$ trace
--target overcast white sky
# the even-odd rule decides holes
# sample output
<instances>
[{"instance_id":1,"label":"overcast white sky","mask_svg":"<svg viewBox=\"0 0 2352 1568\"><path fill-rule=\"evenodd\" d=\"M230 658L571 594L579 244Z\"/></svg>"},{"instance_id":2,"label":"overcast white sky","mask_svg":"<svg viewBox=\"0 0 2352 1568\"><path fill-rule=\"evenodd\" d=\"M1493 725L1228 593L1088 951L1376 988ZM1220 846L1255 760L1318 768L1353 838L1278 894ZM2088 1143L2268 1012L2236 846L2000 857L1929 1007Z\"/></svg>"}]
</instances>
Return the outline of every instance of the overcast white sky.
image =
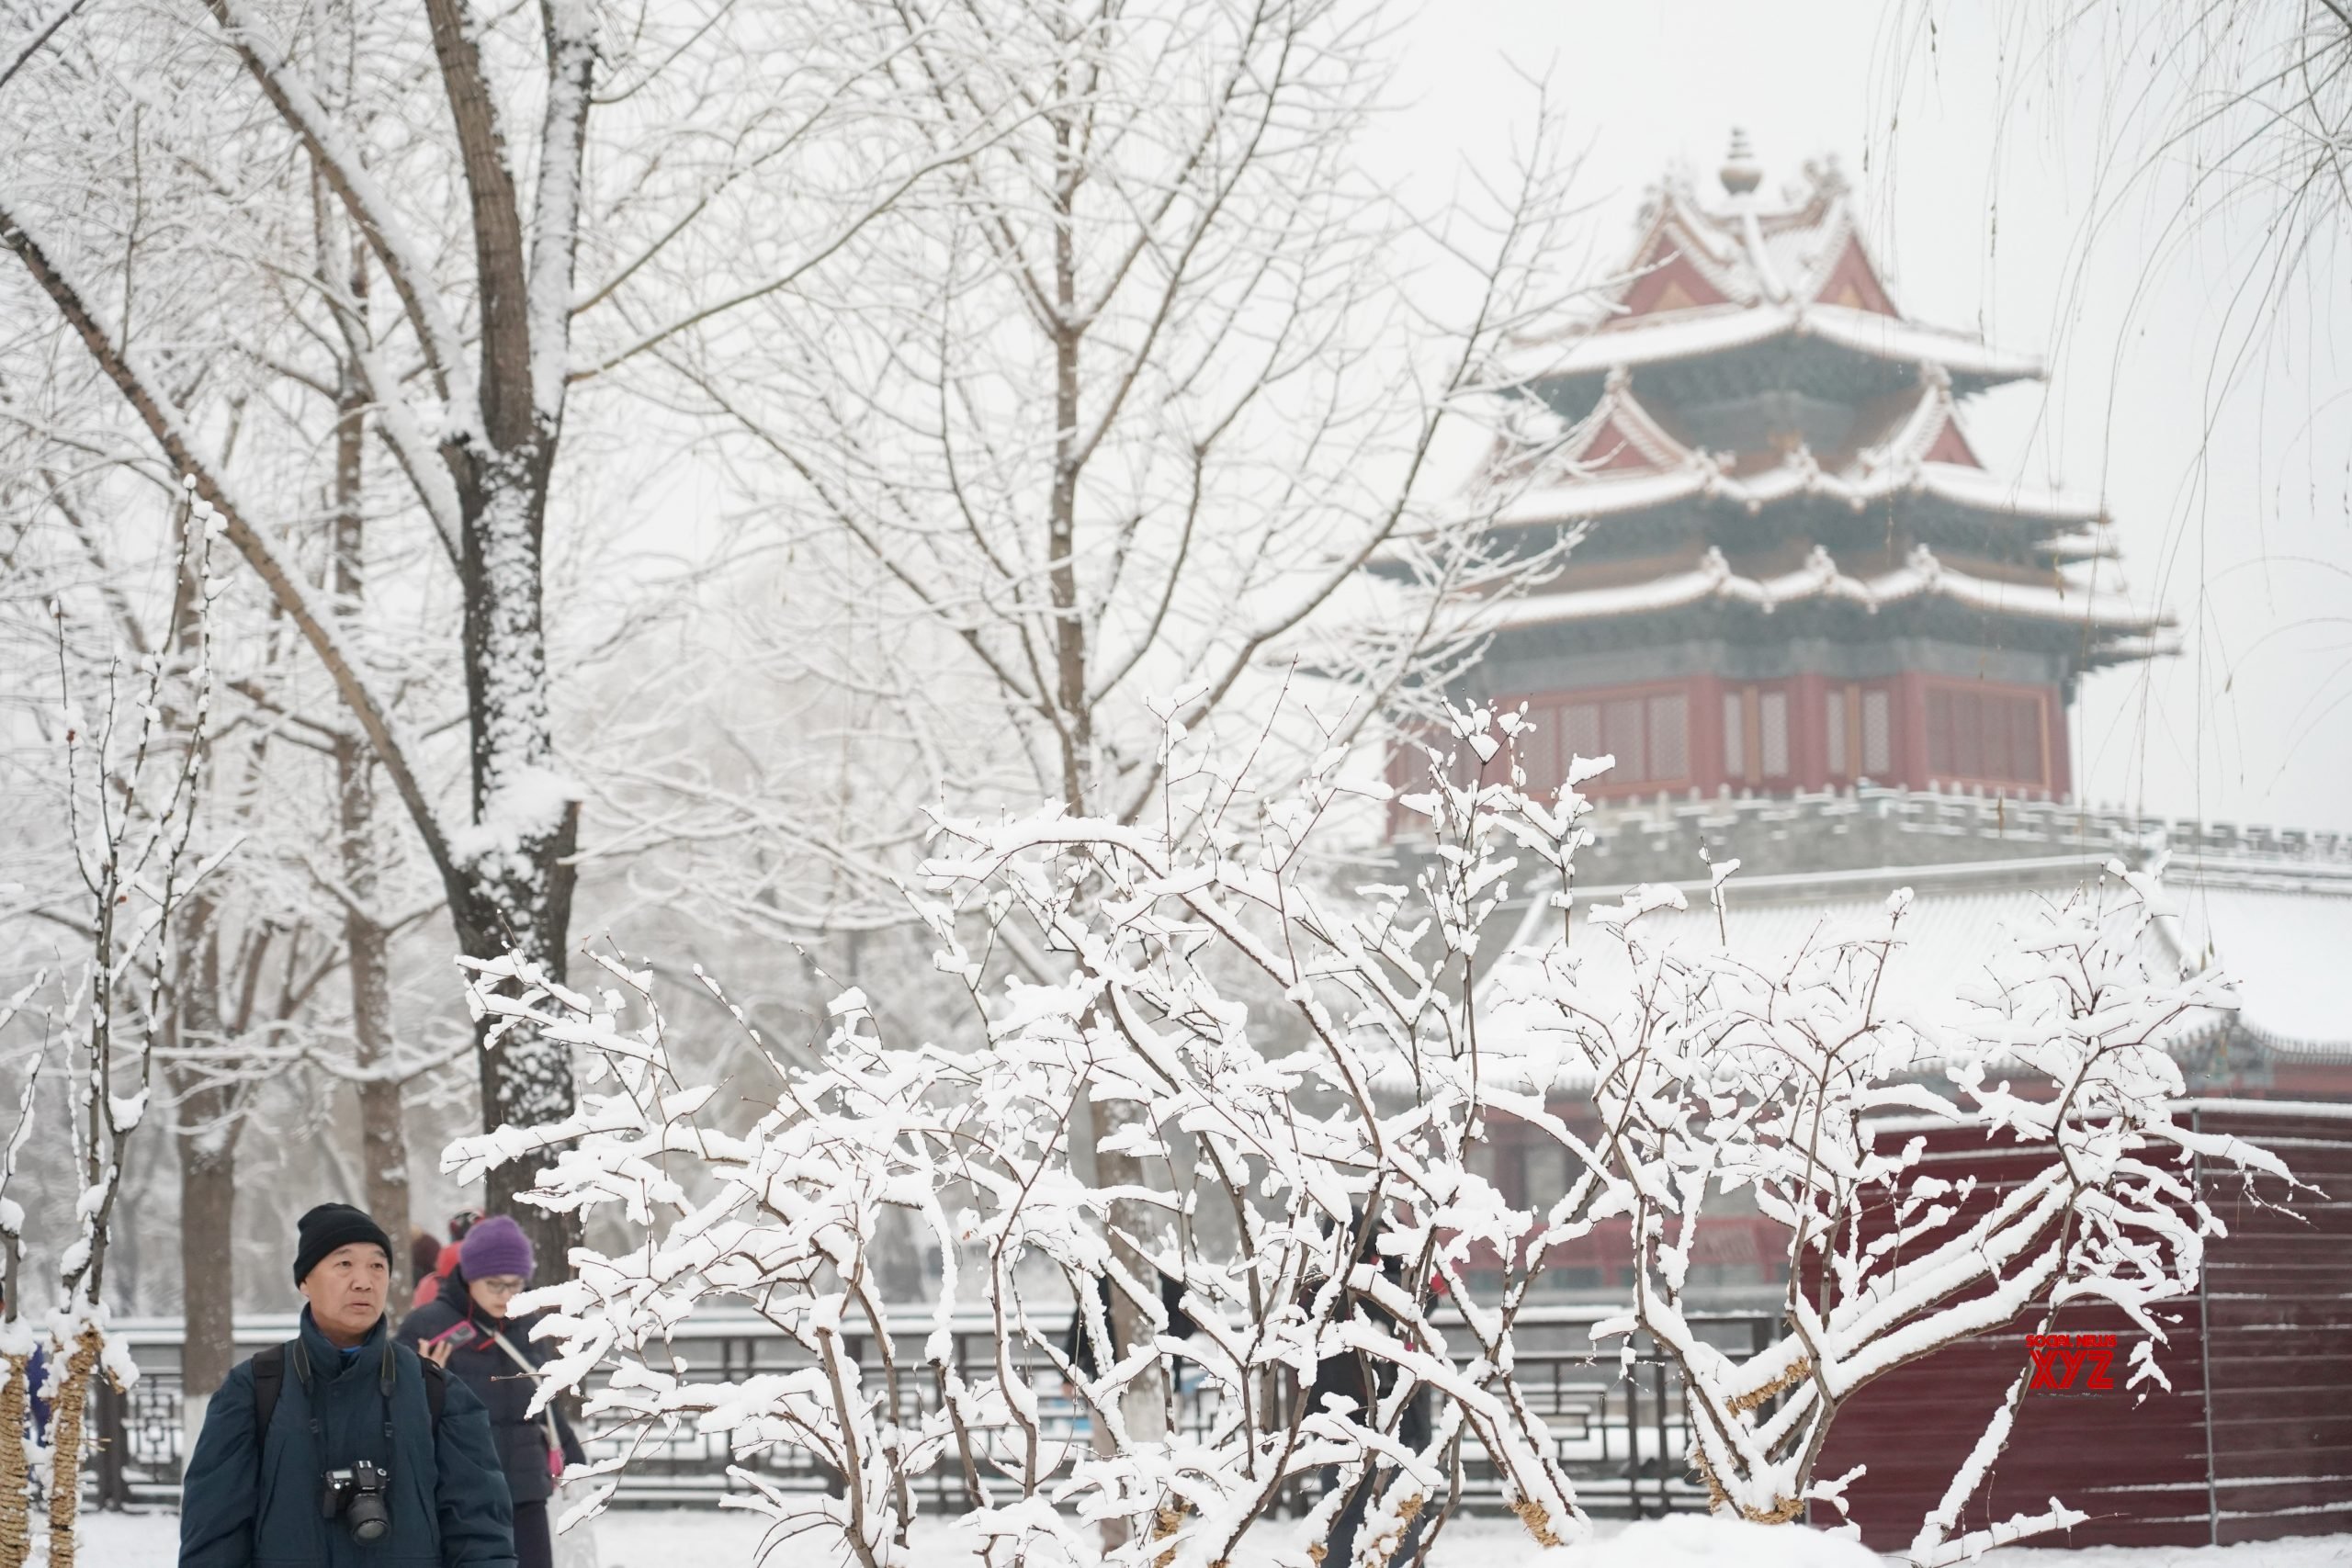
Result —
<instances>
[{"instance_id":1,"label":"overcast white sky","mask_svg":"<svg viewBox=\"0 0 2352 1568\"><path fill-rule=\"evenodd\" d=\"M1712 171L1733 124L1747 128L1775 185L1810 157L1833 153L1851 176L1899 307L2046 356L2052 381L1994 393L1972 405L1971 434L1988 464L2102 497L2119 526L2129 583L2180 620L2188 650L2164 664L2092 676L2075 714L2078 777L2089 799L2221 821L2352 829L2352 400L2345 399L2352 325L2339 254L2322 264L2318 310L2298 310L2226 400L2209 389L2246 224L2225 218L2153 268L2174 190L2131 201L2087 253L2081 231L2096 180L2138 152L2133 136L2103 131L2122 72L2095 45L2054 65L2030 59L2031 38L1996 37L1990 5L1939 8L1932 51L1915 5L1886 0L1761 5L1747 0L1435 0L1404 39L1401 92L1412 106L1381 133L1379 155L1423 180L1449 179L1464 160L1503 157L1529 104L1510 69L1546 74L1589 151L1583 179L1607 256L1617 260L1643 187L1672 161Z\"/></svg>"}]
</instances>

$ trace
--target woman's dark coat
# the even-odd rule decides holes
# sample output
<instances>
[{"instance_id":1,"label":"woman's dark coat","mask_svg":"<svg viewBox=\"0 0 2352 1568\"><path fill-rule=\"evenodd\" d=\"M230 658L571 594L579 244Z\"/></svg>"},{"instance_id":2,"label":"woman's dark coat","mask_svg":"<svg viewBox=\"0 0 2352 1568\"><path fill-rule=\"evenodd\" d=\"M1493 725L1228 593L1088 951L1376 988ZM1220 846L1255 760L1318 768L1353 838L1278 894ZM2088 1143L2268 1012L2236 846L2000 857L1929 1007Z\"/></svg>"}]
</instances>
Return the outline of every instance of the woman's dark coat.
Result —
<instances>
[{"instance_id":1,"label":"woman's dark coat","mask_svg":"<svg viewBox=\"0 0 2352 1568\"><path fill-rule=\"evenodd\" d=\"M450 1379L436 1422L425 1392L426 1370L409 1349L393 1348L393 1383L388 1398L380 1382L387 1328L382 1321L348 1362L314 1325L305 1309L300 1337L310 1371L309 1387L288 1364L266 1435L257 1432L253 1363L239 1363L211 1399L183 1484L179 1568L515 1568L510 1499L498 1469L484 1410L469 1391ZM321 1517L321 1476L360 1459L389 1468L390 1534L373 1545L360 1546L342 1519ZM316 1443L310 1428L314 1409L321 1427Z\"/></svg>"},{"instance_id":2,"label":"woman's dark coat","mask_svg":"<svg viewBox=\"0 0 2352 1568\"><path fill-rule=\"evenodd\" d=\"M528 1412L538 1381L517 1366L492 1337L493 1328L537 1368L552 1356L553 1347L530 1337L537 1315L493 1321L472 1302L461 1269L453 1268L444 1280L438 1299L413 1312L400 1325L395 1338L412 1348L447 1337L454 1347L447 1369L487 1407L494 1443L511 1495L517 1505L546 1501L554 1490L548 1458L547 1413L533 1417ZM585 1463L581 1447L559 1407L550 1406L567 1462Z\"/></svg>"}]
</instances>

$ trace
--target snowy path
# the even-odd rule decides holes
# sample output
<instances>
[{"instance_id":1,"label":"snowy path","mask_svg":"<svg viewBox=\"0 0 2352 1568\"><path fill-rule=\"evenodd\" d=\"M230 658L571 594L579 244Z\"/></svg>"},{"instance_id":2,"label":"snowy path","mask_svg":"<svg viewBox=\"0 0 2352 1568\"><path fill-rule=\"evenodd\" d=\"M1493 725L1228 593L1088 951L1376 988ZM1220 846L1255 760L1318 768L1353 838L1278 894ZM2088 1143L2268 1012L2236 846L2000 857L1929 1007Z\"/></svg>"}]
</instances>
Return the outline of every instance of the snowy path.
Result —
<instances>
[{"instance_id":1,"label":"snowy path","mask_svg":"<svg viewBox=\"0 0 2352 1568\"><path fill-rule=\"evenodd\" d=\"M1801 1550L1827 1545L1793 1531L1772 1531L1770 1540L1800 1551L1758 1551L1745 1530L1727 1537L1687 1517L1638 1526L1603 1522L1594 1549L1577 1553L1540 1551L1515 1525L1500 1520L1464 1520L1449 1527L1430 1568L1836 1568L1836 1564L1871 1561L1865 1554ZM609 1515L597 1524L601 1568L752 1568L762 1531L759 1520L705 1510L627 1510ZM2007 1550L1978 1560L1988 1568L2352 1568L2352 1536L2334 1536L2216 1549ZM170 1515L97 1516L87 1521L83 1561L110 1568L174 1568L177 1517ZM1256 1551L1243 1551L1236 1567L1261 1568L1283 1538L1279 1528L1251 1533ZM925 1559L942 1566L968 1561L943 1524L927 1532L940 1550ZM786 1551L778 1558L794 1568L820 1568L807 1551Z\"/></svg>"}]
</instances>

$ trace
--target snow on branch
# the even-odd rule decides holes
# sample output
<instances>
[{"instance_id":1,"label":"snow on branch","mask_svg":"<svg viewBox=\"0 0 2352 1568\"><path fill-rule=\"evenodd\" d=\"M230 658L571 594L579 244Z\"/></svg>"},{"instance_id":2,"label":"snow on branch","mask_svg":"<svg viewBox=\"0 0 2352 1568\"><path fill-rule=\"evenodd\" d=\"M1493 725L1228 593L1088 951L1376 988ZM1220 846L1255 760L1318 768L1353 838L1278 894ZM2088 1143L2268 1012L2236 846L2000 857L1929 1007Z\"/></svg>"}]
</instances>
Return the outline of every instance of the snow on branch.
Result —
<instances>
[{"instance_id":1,"label":"snow on branch","mask_svg":"<svg viewBox=\"0 0 2352 1568\"><path fill-rule=\"evenodd\" d=\"M573 1117L453 1145L446 1167L463 1180L516 1158L544 1162L528 1202L614 1217L628 1245L577 1253L578 1279L538 1293L560 1348L547 1390L587 1389L590 1410L645 1434L725 1434L742 1461L781 1445L807 1450L842 1483L831 1497L758 1486L741 1505L829 1536L866 1568L902 1562L924 1477L957 1476L974 1550L1087 1559L1074 1519L1123 1525L1117 1563L1223 1563L1288 1485L1328 1466L1368 1492L1366 1562L1452 1508L1464 1450L1483 1452L1513 1510L1539 1541L1579 1539L1587 1527L1544 1420L1514 1375L1521 1312L1568 1243L1624 1236L1635 1283L1595 1339L1656 1344L1686 1391L1693 1462L1724 1513L1784 1522L1855 1480L1814 1472L1838 1410L1867 1383L1942 1347L2080 1302L2115 1306L2162 1343L2154 1305L2192 1292L2217 1221L2182 1169L2188 1158L2284 1176L2273 1156L2173 1123L2181 1081L2165 1043L2195 1012L2230 1005L2218 980L2159 975L2148 961L2156 883L2124 867L2018 921L1952 1027L1894 1015L1878 998L1905 946L1907 893L1860 931L1820 933L1792 961L1760 968L1725 944L1654 941L1647 918L1680 899L1643 888L1569 937L1566 893L1590 807L1572 784L1546 801L1523 793L1523 715L1458 711L1427 751L1429 786L1398 798L1434 846L1397 884L1339 887L1315 849L1342 802L1388 792L1346 774L1343 750L1238 810L1231 773L1172 726L1162 808L1135 822L1038 815L939 821L915 905L975 1009L970 1038L909 1045L888 1042L862 992L839 998L815 1068L794 1069L746 1024L751 1053L773 1078L750 1111L679 1076L653 976L606 955L601 989L570 990L525 961L469 962L471 1003L492 1035L525 1028L577 1052L585 1086ZM1785 1336L1745 1356L1712 1345L1690 1319L1690 1266L1712 1204L1746 1202L1782 1234ZM669 1346L682 1322L721 1304L759 1314L798 1349L790 1368L732 1380L687 1370ZM1967 1536L1950 1533L2007 1438L2014 1389L1913 1549L1939 1563L2080 1517L2063 1506ZM894 1214L936 1245L943 1274L919 1350L876 1288L876 1241ZM1566 1190L1520 1208L1481 1173L1481 1146L1506 1120L1566 1153ZM1557 939L1504 952L1488 931L1499 908L1556 886ZM1946 1180L1925 1168L1935 1140L1992 1141L2000 1183ZM1200 1376L1195 1420L1147 1418L1179 1357ZM976 1312L991 1328L986 1366L960 1361L951 1322ZM1046 964L998 977L989 958L1016 930Z\"/></svg>"},{"instance_id":2,"label":"snow on branch","mask_svg":"<svg viewBox=\"0 0 2352 1568\"><path fill-rule=\"evenodd\" d=\"M175 518L178 545L171 636L139 650L130 670L118 656L98 692L76 692L60 654L68 837L88 904L89 956L80 995L70 998L56 1021L67 1058L65 1121L76 1191L70 1235L59 1245L59 1299L46 1324L52 1422L48 1452L49 1563L62 1568L74 1564L85 1414L94 1377L125 1390L138 1373L127 1343L110 1335L106 1271L128 1148L149 1110L156 1041L167 1032L178 910L229 850L200 855L191 848L206 767L213 683L211 615L218 587L209 570L211 544L226 525L189 482ZM17 1453L0 1462L0 1561L22 1562L29 1498L29 1471L14 1434L21 1426L34 1334L18 1321L17 1271L25 1215L16 1201L0 1194L0 1249L5 1249L7 1297L0 1343L0 1427ZM0 1156L0 1190L5 1190L32 1124L37 1059L23 1089L16 1128ZM17 1010L22 997L0 1011L0 1023Z\"/></svg>"}]
</instances>

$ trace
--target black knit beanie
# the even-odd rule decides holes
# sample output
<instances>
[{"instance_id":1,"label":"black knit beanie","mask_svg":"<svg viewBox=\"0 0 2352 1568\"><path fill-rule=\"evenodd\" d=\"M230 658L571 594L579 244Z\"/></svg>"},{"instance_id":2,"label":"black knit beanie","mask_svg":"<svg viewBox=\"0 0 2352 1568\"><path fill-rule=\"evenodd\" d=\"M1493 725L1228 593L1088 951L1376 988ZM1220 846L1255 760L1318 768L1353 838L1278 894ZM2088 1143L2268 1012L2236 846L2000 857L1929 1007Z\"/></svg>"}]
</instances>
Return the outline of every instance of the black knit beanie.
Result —
<instances>
[{"instance_id":1,"label":"black knit beanie","mask_svg":"<svg viewBox=\"0 0 2352 1568\"><path fill-rule=\"evenodd\" d=\"M298 1248L293 1267L294 1281L299 1286L322 1259L345 1246L368 1242L382 1249L389 1264L394 1255L390 1238L367 1213L349 1205L332 1202L314 1207L298 1220Z\"/></svg>"}]
</instances>

